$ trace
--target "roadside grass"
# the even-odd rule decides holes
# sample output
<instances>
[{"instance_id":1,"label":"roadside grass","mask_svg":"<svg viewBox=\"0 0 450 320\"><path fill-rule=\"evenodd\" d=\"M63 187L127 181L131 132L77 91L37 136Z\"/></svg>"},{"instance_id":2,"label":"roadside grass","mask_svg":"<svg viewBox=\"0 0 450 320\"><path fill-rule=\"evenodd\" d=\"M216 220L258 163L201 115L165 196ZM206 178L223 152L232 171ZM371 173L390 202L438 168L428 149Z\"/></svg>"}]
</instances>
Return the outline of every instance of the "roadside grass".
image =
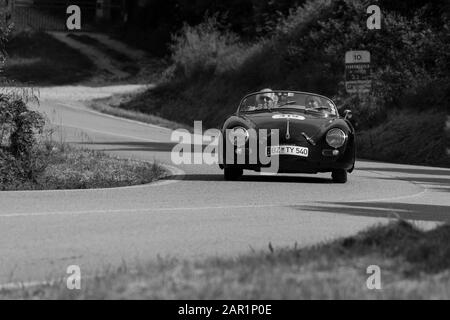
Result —
<instances>
[{"instance_id":1,"label":"roadside grass","mask_svg":"<svg viewBox=\"0 0 450 320\"><path fill-rule=\"evenodd\" d=\"M82 280L82 290L67 290L64 279L49 285L42 285L11 290L4 289L0 291L0 298L7 299L183 299L450 299L450 225L442 225L430 231L423 231L414 225L404 221L394 221L388 224L381 225L370 228L353 236L306 248L293 247L277 249L269 245L269 250L265 252L254 252L234 258L210 258L202 260L184 260L169 258L161 258L154 262L140 266L132 270L123 265L118 270L106 272L93 278ZM375 264L381 268L381 290L368 290L367 285L367 267Z\"/></svg>"},{"instance_id":2,"label":"roadside grass","mask_svg":"<svg viewBox=\"0 0 450 320\"><path fill-rule=\"evenodd\" d=\"M190 126L179 122L169 120L156 115L130 109L123 108L134 96L134 94L121 94L119 95L114 95L107 98L95 99L90 102L88 106L94 110L103 113L115 116L163 127L174 130L179 129L186 129L191 132L194 129Z\"/></svg>"},{"instance_id":3,"label":"roadside grass","mask_svg":"<svg viewBox=\"0 0 450 320\"><path fill-rule=\"evenodd\" d=\"M0 190L6 191L19 190L50 190L87 189L121 187L145 184L163 178L167 173L165 169L157 163L151 163L128 159L117 158L100 151L93 150L75 147L63 142L63 143L48 141L39 146L40 150L36 154L37 158L34 160L42 165L44 169L36 174L30 179L26 181L22 181L16 180L8 184L0 185Z\"/></svg>"},{"instance_id":4,"label":"roadside grass","mask_svg":"<svg viewBox=\"0 0 450 320\"><path fill-rule=\"evenodd\" d=\"M395 163L406 163L424 165L431 164L435 166L450 167L450 158L446 151L446 146L447 142L444 134L445 130L446 113L444 111L432 110L418 112L414 110L399 110L388 113L386 121L377 126L367 130L360 130L357 135L357 144L358 156L363 158L381 161L387 161Z\"/></svg>"},{"instance_id":5,"label":"roadside grass","mask_svg":"<svg viewBox=\"0 0 450 320\"><path fill-rule=\"evenodd\" d=\"M60 85L76 83L86 80L92 77L97 71L95 65L85 56L49 35L43 32L22 32L13 36L7 44L6 49L9 56L6 63L3 74L6 78L11 80L13 85L37 85L41 86Z\"/></svg>"}]
</instances>

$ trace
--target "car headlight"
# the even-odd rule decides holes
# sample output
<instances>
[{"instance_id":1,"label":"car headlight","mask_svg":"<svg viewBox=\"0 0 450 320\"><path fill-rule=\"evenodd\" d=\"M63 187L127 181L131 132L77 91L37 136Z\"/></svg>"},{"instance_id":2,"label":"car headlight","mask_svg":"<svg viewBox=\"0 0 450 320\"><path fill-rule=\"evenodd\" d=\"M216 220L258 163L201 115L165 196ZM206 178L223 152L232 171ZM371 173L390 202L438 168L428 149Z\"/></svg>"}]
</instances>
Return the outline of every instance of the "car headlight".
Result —
<instances>
[{"instance_id":1,"label":"car headlight","mask_svg":"<svg viewBox=\"0 0 450 320\"><path fill-rule=\"evenodd\" d=\"M238 126L228 130L227 131L228 138L230 142L234 145L238 147L241 147L245 145L249 138L249 133L247 129L243 127Z\"/></svg>"},{"instance_id":2,"label":"car headlight","mask_svg":"<svg viewBox=\"0 0 450 320\"><path fill-rule=\"evenodd\" d=\"M336 128L329 130L326 136L326 141L331 147L336 148L343 146L347 138L347 136L343 130Z\"/></svg>"}]
</instances>

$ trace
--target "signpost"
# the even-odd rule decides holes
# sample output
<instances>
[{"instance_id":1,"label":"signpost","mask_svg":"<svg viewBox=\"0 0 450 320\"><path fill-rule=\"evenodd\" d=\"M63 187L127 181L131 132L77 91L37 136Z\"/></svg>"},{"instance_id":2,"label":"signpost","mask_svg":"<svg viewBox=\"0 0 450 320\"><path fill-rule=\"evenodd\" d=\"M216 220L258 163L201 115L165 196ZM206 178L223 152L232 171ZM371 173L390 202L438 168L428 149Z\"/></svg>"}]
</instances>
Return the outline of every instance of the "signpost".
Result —
<instances>
[{"instance_id":1,"label":"signpost","mask_svg":"<svg viewBox=\"0 0 450 320\"><path fill-rule=\"evenodd\" d=\"M347 51L345 57L345 85L347 93L367 93L371 91L372 81L371 82L370 59L370 51Z\"/></svg>"}]
</instances>

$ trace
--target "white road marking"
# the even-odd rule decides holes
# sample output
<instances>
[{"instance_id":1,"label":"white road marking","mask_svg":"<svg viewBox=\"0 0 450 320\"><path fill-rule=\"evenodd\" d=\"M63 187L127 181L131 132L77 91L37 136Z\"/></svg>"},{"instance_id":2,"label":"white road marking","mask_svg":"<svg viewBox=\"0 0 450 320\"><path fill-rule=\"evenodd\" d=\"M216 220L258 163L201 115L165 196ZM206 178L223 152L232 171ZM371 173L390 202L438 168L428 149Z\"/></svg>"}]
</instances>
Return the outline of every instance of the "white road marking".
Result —
<instances>
[{"instance_id":1,"label":"white road marking","mask_svg":"<svg viewBox=\"0 0 450 320\"><path fill-rule=\"evenodd\" d=\"M368 169L364 169L359 171L365 171L380 175L386 177L392 178L397 181L401 181L409 183L423 189L419 192L415 194L403 196L393 197L383 198L371 200L363 199L365 200L354 200L351 202L374 202L392 200L397 200L415 197L417 197L428 192L429 188L425 185L421 183L403 179L401 177L395 176L380 172L381 170L380 171Z\"/></svg>"},{"instance_id":2,"label":"white road marking","mask_svg":"<svg viewBox=\"0 0 450 320\"><path fill-rule=\"evenodd\" d=\"M329 203L321 202L309 201L304 203L278 204L242 205L212 206L184 207L143 208L137 209L129 209L125 208L121 209L95 210L65 211L44 212L26 213L20 213L0 214L0 218L32 217L67 215L78 215L101 214L120 214L124 213L128 214L133 213L142 214L156 212L183 211L193 211L216 210L243 209L279 208L293 208L309 204L312 205L326 205ZM377 200L359 200L351 201L352 203L365 202L374 202L383 201L387 199L381 199ZM383 211L390 211L395 212L400 211L397 209L393 209L387 208ZM421 192L419 194L404 196L404 198L407 198L419 195ZM328 204L336 206L333 202Z\"/></svg>"},{"instance_id":3,"label":"white road marking","mask_svg":"<svg viewBox=\"0 0 450 320\"><path fill-rule=\"evenodd\" d=\"M356 202L354 203L363 202L378 202L392 200L398 200L412 198L420 196L429 191L430 190L426 187L422 185L419 186L425 190L422 190L417 193L410 195L400 196L396 197L392 197L373 199L368 199L352 200L348 202ZM404 182L408 182L410 181L406 181Z\"/></svg>"},{"instance_id":4,"label":"white road marking","mask_svg":"<svg viewBox=\"0 0 450 320\"><path fill-rule=\"evenodd\" d=\"M59 105L78 111L80 111L85 112L112 119L130 123L135 124L137 124L148 127L167 131L171 132L174 130L160 126L147 123L136 120L129 119L116 116L103 113L93 110L89 109L88 107L84 108L80 108L66 103L62 103L58 102L58 106Z\"/></svg>"},{"instance_id":5,"label":"white road marking","mask_svg":"<svg viewBox=\"0 0 450 320\"><path fill-rule=\"evenodd\" d=\"M0 218L9 218L34 216L38 217L43 216L72 215L106 214L135 213L141 214L155 212L178 211L210 210L236 209L257 208L285 207L289 207L289 205L287 206L279 204L268 204L266 205L242 205L220 206L191 207L178 207L158 208L124 209L93 210L71 211L58 211L48 212L26 213L22 213L0 214ZM296 206L301 204L295 204L291 206Z\"/></svg>"},{"instance_id":6,"label":"white road marking","mask_svg":"<svg viewBox=\"0 0 450 320\"><path fill-rule=\"evenodd\" d=\"M138 137L129 135L125 135L111 132L102 130L100 130L89 128L78 126L74 126L66 124L62 124L56 126L60 126L70 128L83 130L88 131L89 131L106 135L116 136L117 137L121 137L129 139L142 141L149 142L161 142L161 141L145 138ZM102 142L98 142L99 145Z\"/></svg>"}]
</instances>

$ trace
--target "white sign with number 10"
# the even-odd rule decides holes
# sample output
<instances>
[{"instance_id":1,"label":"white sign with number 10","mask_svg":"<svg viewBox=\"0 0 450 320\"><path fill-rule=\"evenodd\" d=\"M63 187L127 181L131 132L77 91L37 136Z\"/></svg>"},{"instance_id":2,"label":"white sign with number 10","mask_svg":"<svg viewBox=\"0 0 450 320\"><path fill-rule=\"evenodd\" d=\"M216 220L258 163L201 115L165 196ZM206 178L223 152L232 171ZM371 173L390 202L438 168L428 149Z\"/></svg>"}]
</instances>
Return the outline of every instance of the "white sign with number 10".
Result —
<instances>
[{"instance_id":1,"label":"white sign with number 10","mask_svg":"<svg viewBox=\"0 0 450 320\"><path fill-rule=\"evenodd\" d=\"M348 93L365 93L370 92L371 88L370 54L370 51L347 51L345 57L345 83L346 89Z\"/></svg>"}]
</instances>

